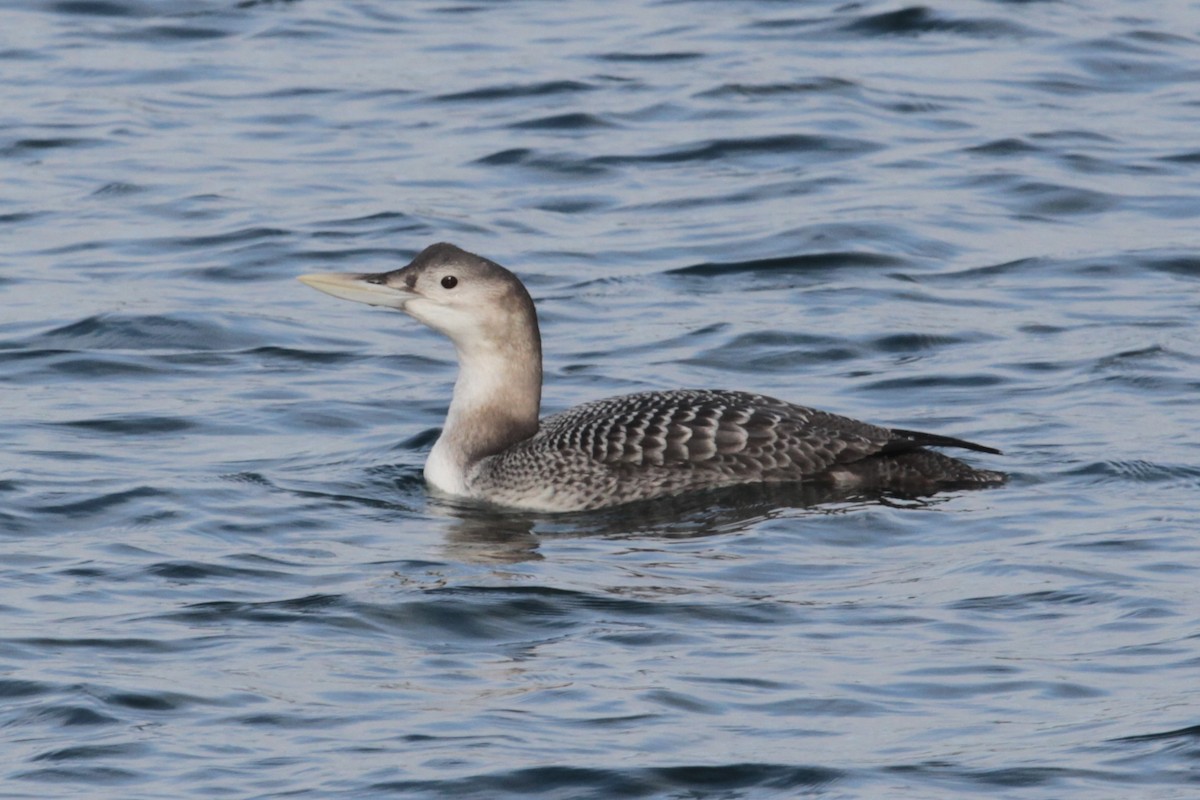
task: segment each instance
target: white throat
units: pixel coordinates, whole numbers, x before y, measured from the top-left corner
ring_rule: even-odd
[[[495,454],[536,433],[540,408],[541,374],[540,347],[530,348],[527,342],[500,344],[474,343],[468,347],[458,346],[459,372],[443,431],[429,454],[424,470],[425,479],[439,490],[452,494],[469,496],[471,472],[481,459]]]

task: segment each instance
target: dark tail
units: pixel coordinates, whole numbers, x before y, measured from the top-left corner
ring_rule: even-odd
[[[1003,455],[1000,450],[961,439],[936,434],[900,429],[891,429],[894,438],[885,445],[881,452],[888,454],[899,453],[918,447],[951,447],[998,455]]]

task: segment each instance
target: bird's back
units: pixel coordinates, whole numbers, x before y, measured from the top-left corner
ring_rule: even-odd
[[[742,484],[816,480],[871,489],[905,488],[900,484],[960,484],[996,483],[1004,478],[999,473],[977,470],[958,460],[922,449],[922,444],[983,448],[968,442],[907,431],[896,431],[756,394],[714,390],[679,390],[632,394],[588,403],[543,419],[536,435],[481,460],[469,476],[474,493],[499,503],[546,510],[594,508],[701,489]]]

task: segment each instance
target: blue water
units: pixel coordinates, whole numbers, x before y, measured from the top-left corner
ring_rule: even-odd
[[[0,796],[128,798],[732,798],[1194,798],[1200,779],[1200,4],[1126,2],[762,2],[452,3],[82,0],[7,5],[0,16]],[[886,424],[963,436],[1006,451],[968,460],[1012,473],[1007,487],[913,502],[729,496],[563,517],[490,514],[429,497],[420,475],[456,374],[450,344],[402,315],[334,300],[292,280],[302,272],[388,270],[446,239],[517,270],[538,300],[547,355],[546,412],[620,392],[695,385],[758,391]]]

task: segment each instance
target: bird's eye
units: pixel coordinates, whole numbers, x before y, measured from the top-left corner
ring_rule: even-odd
[[[446,289],[452,289],[458,285],[458,279],[452,275],[446,275],[441,280],[441,286]]]

